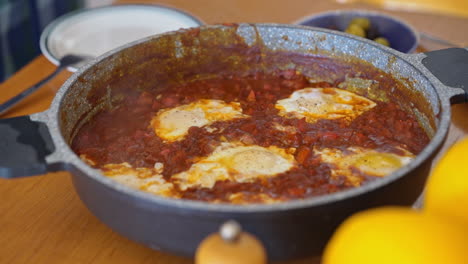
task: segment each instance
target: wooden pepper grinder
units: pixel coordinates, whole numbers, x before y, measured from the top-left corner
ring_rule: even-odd
[[[236,221],[228,221],[222,225],[218,233],[215,233],[210,235],[202,241],[197,250],[195,257],[195,264],[267,264],[267,258],[265,250],[261,242],[252,235],[242,231],[241,227]]]

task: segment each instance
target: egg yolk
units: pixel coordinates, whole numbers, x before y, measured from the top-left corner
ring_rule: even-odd
[[[349,147],[346,153],[338,149],[327,148],[313,150],[321,156],[322,161],[330,164],[331,172],[331,177],[345,176],[352,185],[359,186],[363,179],[360,175],[361,172],[370,176],[381,177],[385,176],[395,171],[410,162],[414,157],[414,155],[408,151],[404,150],[402,155],[398,155],[394,153],[389,153],[379,152],[375,150],[358,147]],[[359,171],[355,171],[356,168]]]

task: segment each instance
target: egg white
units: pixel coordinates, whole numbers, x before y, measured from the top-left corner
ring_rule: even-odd
[[[347,120],[351,121],[364,112],[374,107],[377,104],[366,98],[345,90],[336,88],[303,88],[292,93],[289,98],[278,100],[275,106],[279,110],[279,115],[286,117],[304,118],[305,116],[307,122],[314,123],[321,119],[333,119],[344,118]]]
[[[379,152],[375,150],[359,147],[348,147],[345,152],[338,149],[329,148],[315,149],[315,153],[320,155],[323,162],[332,164],[331,169],[332,177],[345,176],[352,185],[359,186],[363,180],[360,176],[360,172],[370,176],[383,177],[397,170],[412,161],[415,156],[409,151],[401,149],[404,153],[400,155],[393,153],[383,152]]]
[[[245,146],[240,143],[227,143],[225,142],[216,148],[210,156],[202,158],[192,165],[189,170],[172,176],[172,177],[182,191],[192,187],[199,187],[212,188],[216,182],[226,180],[238,182],[251,182],[262,177],[271,177],[287,171],[294,167],[296,163],[294,157],[291,153],[293,153],[294,149],[282,149],[275,146],[263,147],[254,145],[252,146]]]
[[[144,191],[163,196],[174,196],[173,191],[174,187],[172,183],[166,181],[162,175],[163,167],[163,163],[156,163],[154,168],[133,168],[128,162],[117,164],[105,164],[101,170],[104,175],[111,178],[116,181],[127,186]]]
[[[160,110],[153,118],[151,121],[151,125],[158,136],[167,141],[171,142],[183,139],[186,135],[190,127],[203,127],[218,121],[226,121],[234,119],[248,117],[247,115],[242,114],[240,103],[236,102],[227,103],[221,100],[202,99],[192,103],[172,108]]]

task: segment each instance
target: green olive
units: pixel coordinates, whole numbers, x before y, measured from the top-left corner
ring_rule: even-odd
[[[353,19],[352,19],[349,25],[354,24],[360,26],[362,29],[367,30],[370,28],[370,20],[368,18],[362,17],[357,17]]]
[[[389,42],[386,38],[380,37],[376,38],[375,37],[374,41],[385,46],[390,47],[390,43]]]
[[[346,28],[345,32],[348,33],[361,37],[365,38],[366,36],[365,30],[361,27],[355,24],[351,24]]]

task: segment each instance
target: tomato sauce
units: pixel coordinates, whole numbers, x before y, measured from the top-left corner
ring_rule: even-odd
[[[113,108],[101,111],[81,128],[72,142],[72,149],[79,155],[84,154],[95,163],[94,167],[101,168],[106,164],[127,162],[136,168],[143,167],[152,168],[157,161],[164,164],[163,176],[170,182],[171,175],[188,170],[196,158],[208,156],[222,140],[235,141],[267,147],[272,145],[282,148],[296,148],[295,157],[298,166],[275,177],[259,179],[253,182],[245,183],[226,181],[218,181],[213,188],[201,188],[193,187],[179,193],[181,198],[206,201],[227,201],[229,194],[241,192],[247,200],[256,201],[256,194],[263,193],[275,199],[289,200],[303,198],[330,193],[353,187],[342,177],[330,177],[330,164],[324,163],[313,151],[314,147],[346,149],[351,146],[358,146],[388,152],[401,153],[401,148],[411,151],[416,156],[430,140],[414,117],[404,111],[395,103],[377,101],[375,107],[365,112],[351,122],[340,119],[332,120],[320,120],[314,124],[308,123],[304,119],[280,117],[275,106],[276,101],[290,96],[294,91],[308,87],[337,87],[338,83],[312,82],[292,69],[268,74],[256,73],[247,76],[227,75],[214,78],[140,91],[130,88],[118,91],[126,96]],[[226,121],[219,121],[209,126],[220,129],[210,132],[201,127],[191,127],[183,140],[174,142],[166,142],[157,136],[150,125],[150,121],[160,110],[190,103],[201,99],[219,99],[228,102],[240,102],[243,112],[251,117]],[[284,131],[277,130],[272,126],[276,123],[291,128]],[[376,179],[376,177],[363,176],[366,182]]]

